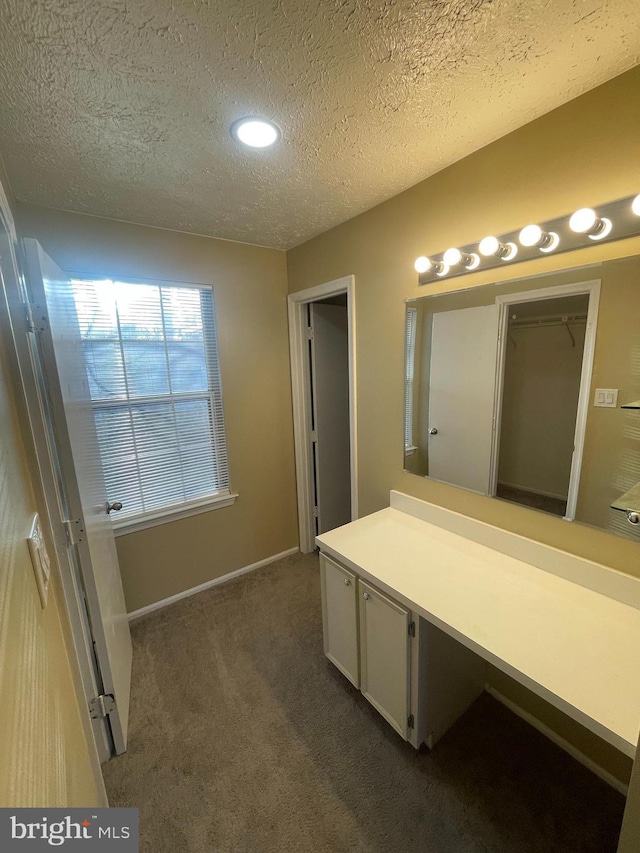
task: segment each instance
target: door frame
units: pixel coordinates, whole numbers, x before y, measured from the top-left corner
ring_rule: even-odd
[[[566,509],[564,520],[574,520],[577,506],[579,484],[582,464],[594,358],[601,283],[600,279],[584,281],[534,290],[496,296],[495,302],[499,307],[499,331],[494,404],[494,424],[491,457],[489,495],[496,497],[505,366],[509,307],[518,303],[538,301],[575,295],[588,295],[589,299],[577,410],[573,452]]]
[[[315,549],[314,506],[314,485],[311,428],[311,400],[309,391],[310,379],[306,310],[308,304],[346,293],[347,301],[349,372],[350,469],[351,489],[351,520],[358,519],[357,431],[355,278],[352,274],[288,295],[289,335],[297,493],[299,532],[299,545],[301,553],[309,553]]]
[[[110,741],[105,721],[90,719],[89,703],[100,691],[86,613],[65,531],[62,504],[49,430],[38,388],[24,309],[25,296],[21,273],[24,267],[16,231],[7,197],[0,185],[0,216],[7,231],[10,256],[7,268],[3,270],[3,280],[12,334],[10,345],[14,352],[13,381],[17,406],[22,422],[29,425],[23,432],[28,468],[34,489],[36,506],[41,518],[48,547],[52,549],[59,575],[54,575],[54,592],[56,603],[61,611],[61,623],[91,767],[101,805],[108,805],[100,761],[110,758]]]

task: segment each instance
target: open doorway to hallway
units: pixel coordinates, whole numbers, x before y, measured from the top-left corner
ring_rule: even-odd
[[[357,518],[355,359],[355,300],[353,276],[347,276],[289,296],[289,319],[300,542],[302,552],[313,551],[315,536]]]

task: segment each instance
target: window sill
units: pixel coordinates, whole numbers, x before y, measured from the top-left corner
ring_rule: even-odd
[[[235,503],[239,494],[226,494],[204,500],[181,505],[177,507],[164,509],[142,517],[135,517],[118,521],[114,520],[114,535],[118,537],[199,514],[230,506]]]

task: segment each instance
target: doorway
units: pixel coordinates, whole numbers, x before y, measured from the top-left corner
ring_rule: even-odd
[[[357,518],[357,485],[355,367],[355,305],[353,276],[348,276],[288,296],[294,426],[300,545],[300,550],[306,554],[314,549],[316,535]]]
[[[506,500],[555,514],[568,520],[575,518],[592,373],[599,294],[599,280],[496,297],[500,311],[498,364],[496,382],[494,429],[490,494]]]

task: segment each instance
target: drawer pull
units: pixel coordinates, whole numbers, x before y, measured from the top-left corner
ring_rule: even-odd
[[[369,600],[370,598],[370,594],[367,592],[363,592],[363,597],[365,600]]]
[[[348,587],[352,584],[351,583],[350,579],[346,578],[344,580],[344,584],[347,588]]]

